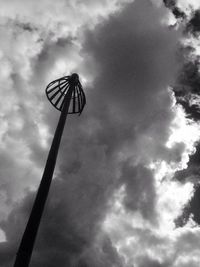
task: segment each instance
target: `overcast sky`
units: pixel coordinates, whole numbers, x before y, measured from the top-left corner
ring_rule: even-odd
[[[199,166],[200,156],[200,76],[199,71],[200,59],[200,4],[198,0],[59,0],[35,0],[0,0],[0,136],[0,267],[12,267],[20,240],[26,224],[42,174],[50,145],[60,113],[49,103],[45,95],[45,89],[48,83],[57,78],[77,72],[86,94],[87,104],[81,116],[69,115],[64,132],[57,162],[54,178],[40,227],[31,261],[30,267],[189,267],[199,267],[200,257],[200,170]]]

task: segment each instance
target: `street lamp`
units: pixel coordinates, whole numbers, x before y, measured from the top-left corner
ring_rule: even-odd
[[[39,226],[52,179],[59,147],[65,123],[67,114],[72,114],[76,113],[81,114],[86,103],[85,95],[80,82],[78,74],[74,73],[70,76],[65,76],[59,79],[53,81],[48,85],[46,89],[46,93],[47,97],[53,106],[61,112],[59,120],[48,156],[43,174],[31,213],[19,247],[15,262],[13,267],[28,267],[29,265],[34,244]]]

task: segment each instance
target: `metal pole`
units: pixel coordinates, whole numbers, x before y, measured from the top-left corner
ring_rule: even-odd
[[[47,197],[52,179],[59,147],[64,127],[69,108],[72,95],[74,89],[74,85],[71,85],[65,96],[64,104],[61,113],[60,117],[55,133],[49,153],[46,164],[41,181],[35,200],[28,222],[21,241],[16,258],[14,265],[14,267],[28,267],[30,262],[31,257],[34,244],[39,226]]]

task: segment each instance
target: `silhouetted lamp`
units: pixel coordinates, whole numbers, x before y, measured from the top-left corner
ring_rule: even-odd
[[[78,74],[75,73],[70,76],[66,76],[62,78],[56,80],[52,82],[47,86],[46,90],[46,94],[49,100],[55,108],[61,111],[63,107],[66,97],[66,95],[69,90],[71,85],[73,84],[73,89],[72,96],[70,96],[71,99],[69,108],[68,113],[69,114],[77,113],[81,113],[84,107],[85,103],[85,95],[83,91],[81,83],[80,83]]]
[[[65,123],[67,114],[73,114],[77,113],[80,115],[86,103],[85,95],[80,82],[78,74],[74,73],[70,76],[65,76],[59,79],[55,80],[48,84],[46,89],[46,93],[47,97],[53,106],[61,112],[60,118],[58,123],[52,143],[46,163],[46,164],[41,181],[30,216],[25,230],[20,244],[14,265],[14,267],[28,267],[31,257],[35,240],[39,226],[44,207],[48,194],[53,175],[54,170],[59,147]]]

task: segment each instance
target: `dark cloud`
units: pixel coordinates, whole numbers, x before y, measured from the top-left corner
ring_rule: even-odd
[[[188,51],[188,47],[186,47],[183,52],[185,53],[185,60],[182,71],[180,73],[179,78],[177,83],[178,87],[176,88],[175,86],[175,92],[180,93],[180,96],[189,93],[199,94],[200,93],[199,88],[200,84],[199,69],[199,62],[198,57],[194,60],[193,61],[191,57],[191,53],[190,51],[192,51],[189,47],[189,54]]]
[[[176,83],[173,89],[174,89],[175,94],[177,103],[181,104],[183,107],[188,117],[196,121],[200,120],[200,110],[197,98],[198,99],[200,95],[200,89],[199,91],[200,85],[199,64],[199,59],[198,57],[194,58],[192,55],[194,52],[192,47],[186,47],[182,49],[185,58],[182,58],[183,62],[183,67],[180,73]],[[196,99],[197,101],[194,100]]]
[[[157,137],[157,142],[156,147],[163,143],[163,139],[168,138],[167,127],[173,116],[169,108],[171,100],[166,88],[169,83],[173,83],[173,77],[176,73],[175,55],[172,52],[177,44],[175,35],[178,34],[162,26],[156,20],[152,22],[152,17],[157,16],[158,18],[164,15],[164,10],[159,10],[153,9],[149,3],[142,1],[141,4],[136,3],[123,11],[122,15],[113,17],[109,24],[99,26],[94,33],[88,33],[86,44],[85,54],[92,55],[98,72],[98,76],[94,85],[95,90],[88,99],[88,108],[93,107],[103,112],[97,116],[103,120],[104,125],[107,120],[110,113],[112,115],[111,122],[109,121],[104,128],[105,137],[109,137],[107,127],[113,127],[113,131],[112,136],[117,134],[122,137],[126,133],[133,136],[135,131],[138,136],[138,134],[146,131],[150,135],[154,133]],[[110,138],[108,142],[114,142],[115,138]],[[122,132],[116,129],[127,129]],[[130,123],[130,117],[133,122],[133,124]],[[146,10],[144,15],[142,10]],[[117,145],[121,142],[115,142]],[[164,122],[161,127],[160,123]],[[159,123],[159,131],[157,129]],[[175,67],[172,70],[171,66]],[[169,44],[167,47],[166,42]]]
[[[181,50],[183,65],[183,67],[178,78],[177,83],[174,87],[175,94],[177,103],[182,105],[185,111],[188,118],[197,122],[199,122],[200,118],[200,113],[199,98],[200,92],[199,90],[200,86],[199,63],[199,57],[195,50],[195,46],[191,42],[189,46],[188,44],[184,45]],[[182,213],[175,221],[178,227],[183,227],[192,218],[195,222],[199,224],[199,184],[200,175],[199,162],[199,153],[200,149],[198,142],[196,145],[196,150],[194,154],[190,155],[187,168],[183,170],[176,172],[174,178],[183,183],[190,181],[194,184],[194,193],[191,199],[185,206]],[[189,39],[189,36],[192,34],[194,38],[198,38],[199,33],[199,29],[200,15],[199,10],[192,10],[192,14],[187,19],[184,30],[185,37]]]
[[[194,48],[186,46],[182,51],[184,56],[183,63],[183,67],[180,73],[176,84],[173,89],[174,91],[177,103],[181,105],[184,109],[188,118],[197,122],[199,121],[200,117],[200,109],[198,101],[200,94],[199,88],[200,88],[199,62],[199,58],[191,55],[194,54]],[[199,179],[199,144],[197,141],[196,146],[196,150],[194,154],[190,155],[187,168],[183,170],[178,171],[175,176],[175,179],[184,182],[187,180],[192,180],[195,184]]]
[[[52,267],[59,265],[64,266],[82,266],[83,262],[87,266],[110,266],[115,262],[119,267],[122,266],[122,261],[116,251],[108,237],[100,234],[100,213],[97,206],[92,202],[89,208],[89,203],[91,195],[89,196],[87,189],[83,187],[77,191],[75,188],[77,181],[74,184],[58,179],[53,182],[51,192],[46,207],[39,231],[32,259],[30,266],[38,267],[42,265]],[[6,267],[13,262],[19,241],[20,241],[24,226],[30,211],[35,194],[31,193],[13,210],[9,216],[7,221],[1,223],[1,227],[5,232],[8,240],[13,240],[13,243],[7,242],[0,244],[0,250],[1,254],[5,253],[1,263]],[[99,201],[96,190],[97,203]],[[99,232],[99,237],[94,236]],[[74,197],[74,204],[72,201]]]
[[[198,37],[200,30],[200,10],[195,10],[192,15],[191,19],[189,21],[186,26],[186,31],[192,34],[197,37]]]
[[[185,13],[179,8],[177,6],[177,1],[175,0],[163,0],[164,5],[171,10],[174,15],[177,19],[182,18],[180,19],[185,19],[186,17]]]
[[[200,112],[199,108],[198,101],[191,101],[195,98],[198,98],[200,93],[199,89],[200,85],[199,64],[199,57],[197,54],[195,46],[192,42],[188,45],[183,42],[180,55],[181,55],[180,60],[183,64],[183,68],[180,72],[177,82],[174,87],[175,96],[178,104],[179,103],[183,106],[188,117],[197,121],[200,119]],[[184,34],[187,41],[191,33],[196,37],[198,37],[199,14],[199,10],[193,10],[191,17],[189,16],[187,17],[187,21],[185,25],[182,25]],[[176,4],[175,1],[169,1],[168,6],[173,6]]]
[[[152,171],[148,169],[143,166],[131,166],[126,162],[123,167],[121,177],[122,175],[122,179],[126,186],[125,191],[126,189],[126,195],[124,199],[124,203],[127,209],[134,211],[138,211],[141,212],[142,216],[150,220],[154,223],[156,223],[155,219],[157,216],[155,208],[156,196],[154,181]]]

